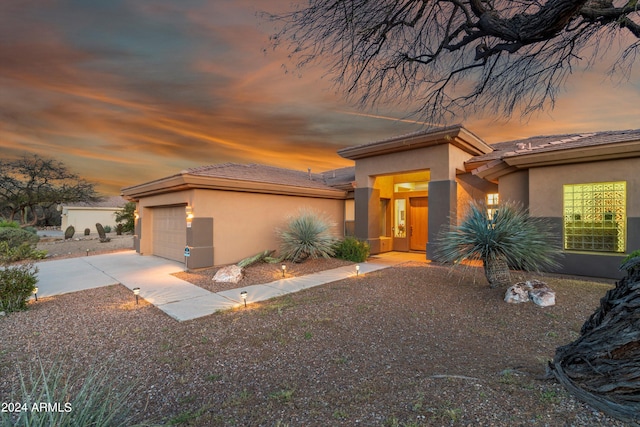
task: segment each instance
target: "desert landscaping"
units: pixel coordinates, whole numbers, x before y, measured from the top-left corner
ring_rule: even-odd
[[[30,301],[29,310],[0,318],[3,332],[0,341],[0,396],[9,401],[19,387],[19,372],[27,373],[43,367],[58,366],[76,383],[97,370],[104,370],[110,388],[127,393],[123,425],[293,425],[439,426],[459,425],[624,426],[574,399],[556,381],[545,379],[546,366],[557,347],[576,339],[581,326],[613,283],[528,274],[517,279],[542,278],[556,293],[557,305],[543,308],[532,304],[504,304],[505,289],[489,289],[480,269],[455,270],[423,262],[409,262],[399,266],[198,319],[179,323],[144,301],[137,305],[128,290],[118,285]],[[91,247],[88,241],[49,242],[52,259],[102,251],[127,249],[127,237]],[[253,284],[274,273],[278,266],[259,264],[247,270]],[[184,278],[194,283],[211,281],[213,269],[189,272]],[[333,266],[333,261],[309,261],[309,271]]]

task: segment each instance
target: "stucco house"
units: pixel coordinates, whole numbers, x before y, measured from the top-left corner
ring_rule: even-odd
[[[100,223],[104,226],[116,226],[115,214],[123,208],[127,202],[125,199],[120,196],[107,197],[95,202],[83,202],[71,204],[60,205],[59,209],[61,213],[61,229],[64,230],[69,226],[73,226],[77,233],[82,233],[84,229],[89,228],[92,233],[97,233],[96,227],[96,223]]]
[[[460,220],[470,199],[484,200],[490,208],[505,200],[514,200],[528,207],[531,215],[548,218],[557,231],[558,243],[565,251],[560,272],[601,277],[619,277],[618,266],[624,255],[640,247],[640,130],[545,136],[493,144],[489,144],[462,126],[457,125],[345,148],[337,152],[340,156],[354,161],[354,166],[318,174],[259,165],[223,164],[185,170],[175,175],[123,189],[123,197],[137,203],[135,248],[142,254],[153,254],[183,261],[186,245],[191,249],[186,264],[192,268],[226,264],[268,248],[277,249],[276,228],[281,227],[289,216],[304,208],[321,212],[336,223],[335,232],[339,235],[354,235],[369,242],[373,254],[388,251],[421,251],[428,259],[434,254],[436,237],[442,228]]]

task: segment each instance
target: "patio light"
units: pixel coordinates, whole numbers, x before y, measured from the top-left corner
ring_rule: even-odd
[[[35,298],[35,301],[38,301],[37,295],[38,291],[38,287],[34,287],[33,293]]]
[[[359,274],[360,269],[360,265],[356,265],[355,268],[356,272],[356,276],[360,275]]]
[[[244,306],[246,307],[247,291],[242,291],[240,294],[240,295],[244,302]]]
[[[282,264],[281,268],[282,270],[282,275],[283,279],[285,277],[285,273],[286,269],[287,268],[285,264]]]
[[[136,304],[139,304],[139,297],[138,297],[140,292],[140,288],[139,287],[135,287],[134,289],[133,287],[133,292],[135,296],[136,300]]]
[[[87,247],[86,251],[86,255],[89,256],[89,251],[90,251]]]

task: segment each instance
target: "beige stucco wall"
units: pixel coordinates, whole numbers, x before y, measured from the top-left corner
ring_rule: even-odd
[[[569,184],[590,183],[616,181],[627,181],[627,217],[640,217],[640,174],[638,174],[640,159],[634,159],[613,160],[579,164],[533,168],[529,170],[529,192],[530,212],[532,216],[549,217],[562,217],[563,201],[563,184]]]
[[[482,201],[486,201],[486,194],[498,192],[498,187],[497,185],[481,179],[469,173],[465,173],[463,174],[459,174],[456,180],[457,184],[457,219],[459,223],[469,210],[469,206],[472,200]]]
[[[529,205],[529,170],[522,170],[500,177],[499,182],[499,187],[500,201],[502,202],[511,201],[520,203],[525,207]]]
[[[75,207],[63,207],[61,223],[61,229],[64,230],[69,226],[73,226],[77,233],[82,233],[85,228],[89,228],[93,234],[97,234],[96,223],[100,223],[104,226],[108,226],[115,227],[116,222],[115,217],[115,213],[121,209],[115,208],[107,208]]]
[[[473,156],[449,144],[440,144],[440,145],[360,159],[356,160],[356,180],[358,188],[374,187],[373,177],[377,176],[429,169],[431,181],[450,180],[455,180],[457,170],[464,170],[464,162]]]
[[[141,253],[150,255],[154,244],[151,241],[152,207],[156,206],[185,204],[191,206],[195,217],[213,217],[214,265],[221,265],[234,263],[246,257],[268,249],[278,249],[279,243],[275,229],[285,225],[288,217],[297,215],[302,207],[317,212],[335,224],[332,230],[337,237],[342,237],[345,207],[345,200],[331,199],[213,190],[195,189],[140,199],[139,208],[142,224]]]

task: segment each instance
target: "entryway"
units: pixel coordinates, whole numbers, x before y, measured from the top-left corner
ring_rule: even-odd
[[[426,246],[428,238],[428,197],[409,197],[409,225],[409,249],[415,251],[426,251]]]

